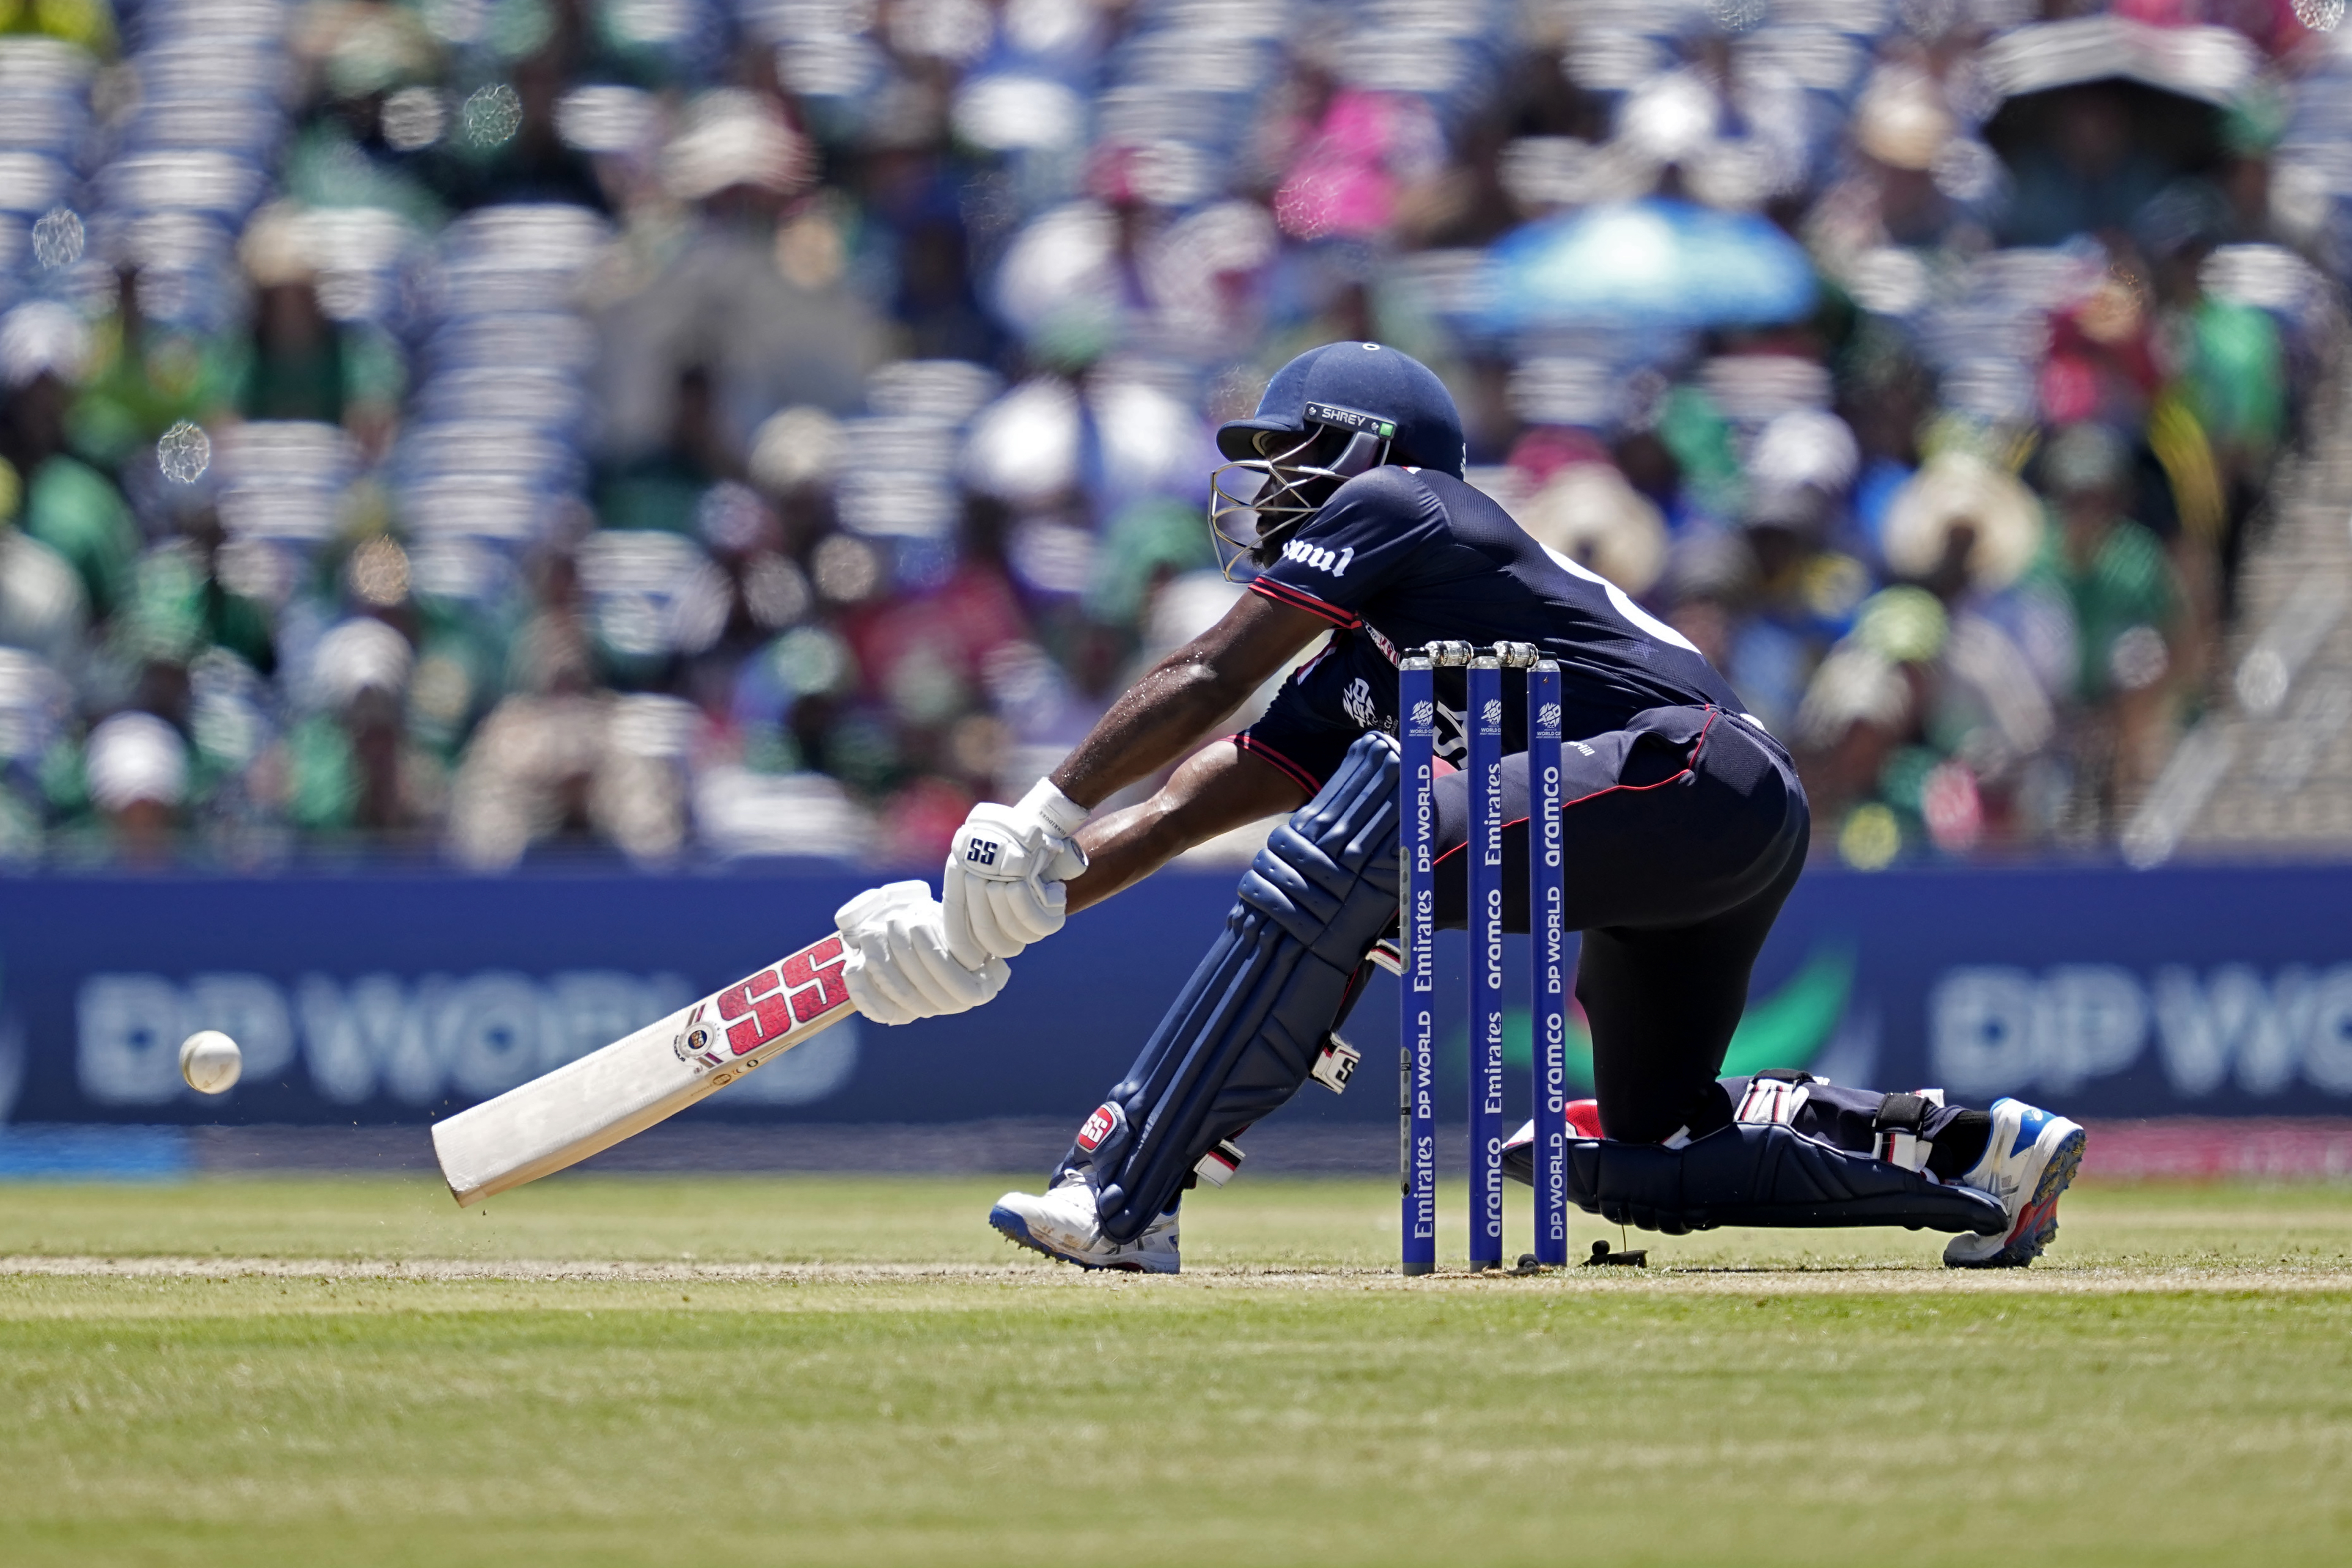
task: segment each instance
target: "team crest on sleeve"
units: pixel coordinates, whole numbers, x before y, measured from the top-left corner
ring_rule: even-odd
[[[1359,676],[1349,684],[1342,695],[1341,706],[1349,718],[1366,729],[1381,727],[1382,720],[1367,681]]]

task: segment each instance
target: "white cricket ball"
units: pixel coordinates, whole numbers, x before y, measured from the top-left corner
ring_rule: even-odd
[[[191,1087],[205,1094],[220,1094],[230,1089],[238,1081],[242,1065],[241,1052],[236,1042],[222,1031],[206,1030],[196,1032],[183,1042],[179,1051],[179,1066],[182,1076]]]

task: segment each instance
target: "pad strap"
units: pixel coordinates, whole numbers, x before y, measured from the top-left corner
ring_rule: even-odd
[[[1913,1172],[1925,1170],[1933,1145],[1923,1134],[1929,1114],[1943,1104],[1941,1090],[1925,1090],[1914,1092],[1898,1092],[1886,1095],[1873,1121],[1873,1155]]]
[[[1776,1073],[1759,1074],[1752,1078],[1734,1115],[1735,1122],[1741,1124],[1768,1125],[1790,1125],[1810,1095],[1808,1075],[1798,1075],[1798,1082]]]
[[[1918,1134],[1934,1104],[1925,1095],[1895,1092],[1885,1096],[1874,1121],[1874,1131],[1898,1130]]]

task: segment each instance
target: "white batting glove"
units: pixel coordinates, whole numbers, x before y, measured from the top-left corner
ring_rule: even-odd
[[[872,889],[849,901],[836,912],[836,925],[850,953],[843,967],[843,977],[859,1014],[883,1025],[900,1025],[920,1019],[966,1011],[993,998],[1009,980],[1009,967],[1000,958],[989,957],[977,967],[963,966],[950,954],[943,933],[941,907],[922,881],[904,881]]]
[[[1042,780],[1016,805],[984,803],[975,807],[952,840],[943,876],[941,898],[949,951],[970,967],[990,958],[1007,959],[1019,956],[1026,946],[1059,930],[1066,918],[1065,882],[1085,871],[1088,862],[1074,838],[1089,813],[1048,780]]]

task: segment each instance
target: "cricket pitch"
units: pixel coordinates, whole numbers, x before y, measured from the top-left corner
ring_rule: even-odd
[[[2084,1185],[2067,1199],[2053,1254],[2031,1271],[1962,1275],[1936,1267],[1940,1236],[1876,1231],[1641,1236],[1654,1267],[1515,1278],[1396,1278],[1393,1184],[1261,1179],[1190,1205],[1181,1280],[1082,1275],[1010,1249],[981,1219],[1003,1182],[950,1178],[564,1177],[457,1214],[430,1179],[211,1179],[171,1186],[0,1186],[0,1513],[10,1563],[1827,1563],[1860,1553],[1907,1563],[2343,1562],[2352,1535],[2352,1188]],[[1446,1188],[1441,1262],[1460,1268],[1462,1190]],[[1604,1231],[1580,1216],[1578,1250]]]

